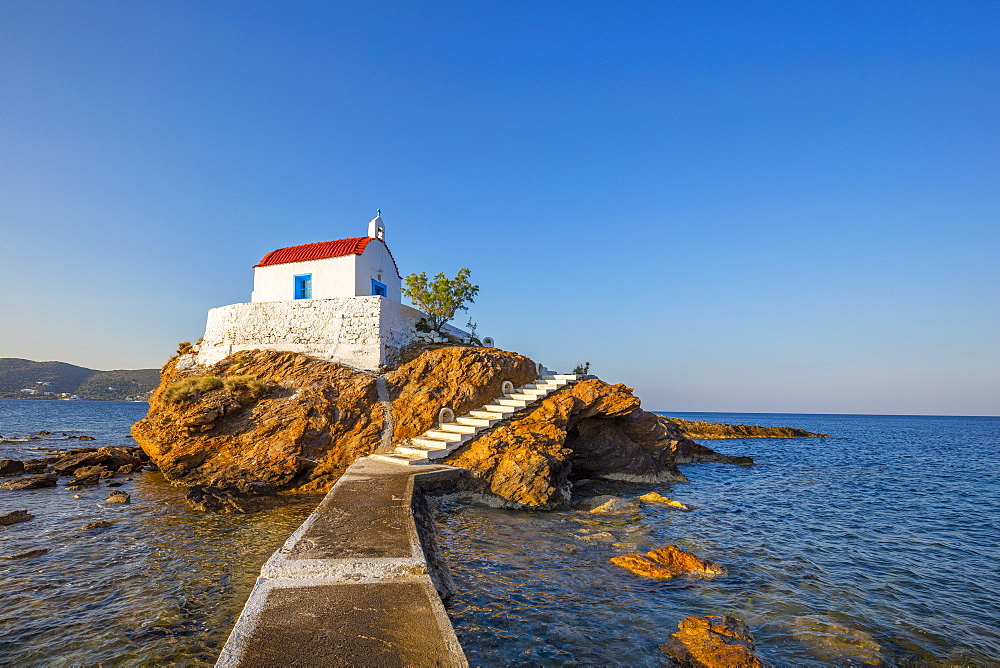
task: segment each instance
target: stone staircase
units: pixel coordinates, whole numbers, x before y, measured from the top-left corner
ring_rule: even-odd
[[[442,459],[469,440],[483,434],[518,411],[536,403],[553,392],[580,379],[579,375],[547,373],[533,383],[525,385],[501,396],[492,403],[477,408],[451,422],[444,422],[416,437],[411,438],[396,446],[392,454],[377,454],[371,456],[384,461],[410,466],[431,465],[433,461]]]

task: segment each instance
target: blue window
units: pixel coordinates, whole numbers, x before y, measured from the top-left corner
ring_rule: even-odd
[[[304,274],[294,276],[294,299],[311,299],[312,295],[311,274]]]
[[[384,284],[372,279],[372,295],[387,296],[387,286]]]

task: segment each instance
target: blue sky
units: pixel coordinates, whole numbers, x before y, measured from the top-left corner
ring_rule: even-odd
[[[389,243],[402,271],[453,272],[466,265],[482,290],[469,315],[499,344],[562,370],[587,359],[602,378],[634,387],[650,410],[974,414],[1000,414],[1000,4],[993,2],[277,2],[58,2],[6,0],[0,11],[0,356],[61,360],[96,368],[135,368],[161,365],[179,341],[199,338],[208,307],[249,300],[253,264],[273,248],[364,234],[366,221],[381,207]]]

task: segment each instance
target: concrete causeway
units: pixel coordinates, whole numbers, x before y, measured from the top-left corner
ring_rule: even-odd
[[[215,666],[222,667],[306,666],[468,666],[466,659],[438,595],[438,589],[447,589],[447,575],[436,570],[437,558],[426,530],[423,545],[418,521],[425,507],[421,489],[448,484],[462,470],[447,466],[408,467],[366,456],[350,466],[307,520],[262,567],[261,574]]]

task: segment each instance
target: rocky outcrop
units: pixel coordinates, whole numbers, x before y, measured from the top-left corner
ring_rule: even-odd
[[[296,354],[272,351],[238,352],[213,366],[178,369],[176,360],[163,367],[161,386],[151,395],[149,415],[133,427],[132,435],[170,481],[190,487],[189,499],[195,507],[222,512],[244,512],[258,507],[253,497],[284,492],[325,492],[350,464],[365,455],[389,451],[392,446],[435,426],[440,408],[448,407],[459,415],[500,397],[504,380],[520,386],[536,379],[536,363],[516,353],[475,347],[437,346],[415,351],[404,363],[379,375]],[[679,454],[701,448],[672,425],[641,409],[639,400],[627,387],[589,378],[552,393],[539,403],[517,413],[452,453],[444,462],[468,470],[460,487],[505,507],[555,508],[567,505],[573,479],[599,477],[642,482],[685,480],[675,465]]]
[[[211,367],[178,371],[174,361],[162,368],[163,382],[151,396],[149,416],[133,426],[132,435],[170,481],[191,487],[200,486],[216,497],[222,490],[249,485],[266,491],[325,492],[351,463],[403,439],[420,434],[435,425],[439,408],[449,407],[459,415],[500,395],[503,380],[523,385],[536,377],[534,362],[514,353],[498,354],[480,348],[447,347],[428,350],[379,379],[373,374],[297,354],[271,351],[240,351]],[[223,386],[171,402],[168,390],[174,384],[198,377],[214,377],[223,380],[248,376],[264,386],[264,393],[256,397]]]
[[[610,385],[595,378],[576,383],[548,396],[537,405],[516,415],[484,435],[465,444],[445,459],[445,463],[463,468],[470,472],[463,485],[467,491],[487,495],[498,505],[510,507],[556,508],[568,505],[572,479],[596,477],[645,482],[686,480],[675,465],[673,454],[674,443],[655,416],[642,410],[638,399],[625,385]]]
[[[763,427],[747,425],[734,425],[701,421],[693,421],[667,416],[659,416],[664,422],[674,425],[682,435],[690,439],[702,439],[769,438],[829,437],[827,434],[814,433],[799,429],[787,427]]]
[[[771,664],[759,657],[755,654],[756,644],[745,623],[735,617],[727,616],[689,616],[679,623],[677,632],[671,635],[667,643],[659,646],[661,650],[685,668],[770,668]]]
[[[726,568],[720,564],[696,556],[673,545],[669,545],[664,548],[652,550],[644,555],[634,554],[621,555],[611,558],[611,562],[636,574],[661,580],[669,580],[685,574],[689,574],[708,579],[728,573]]]

